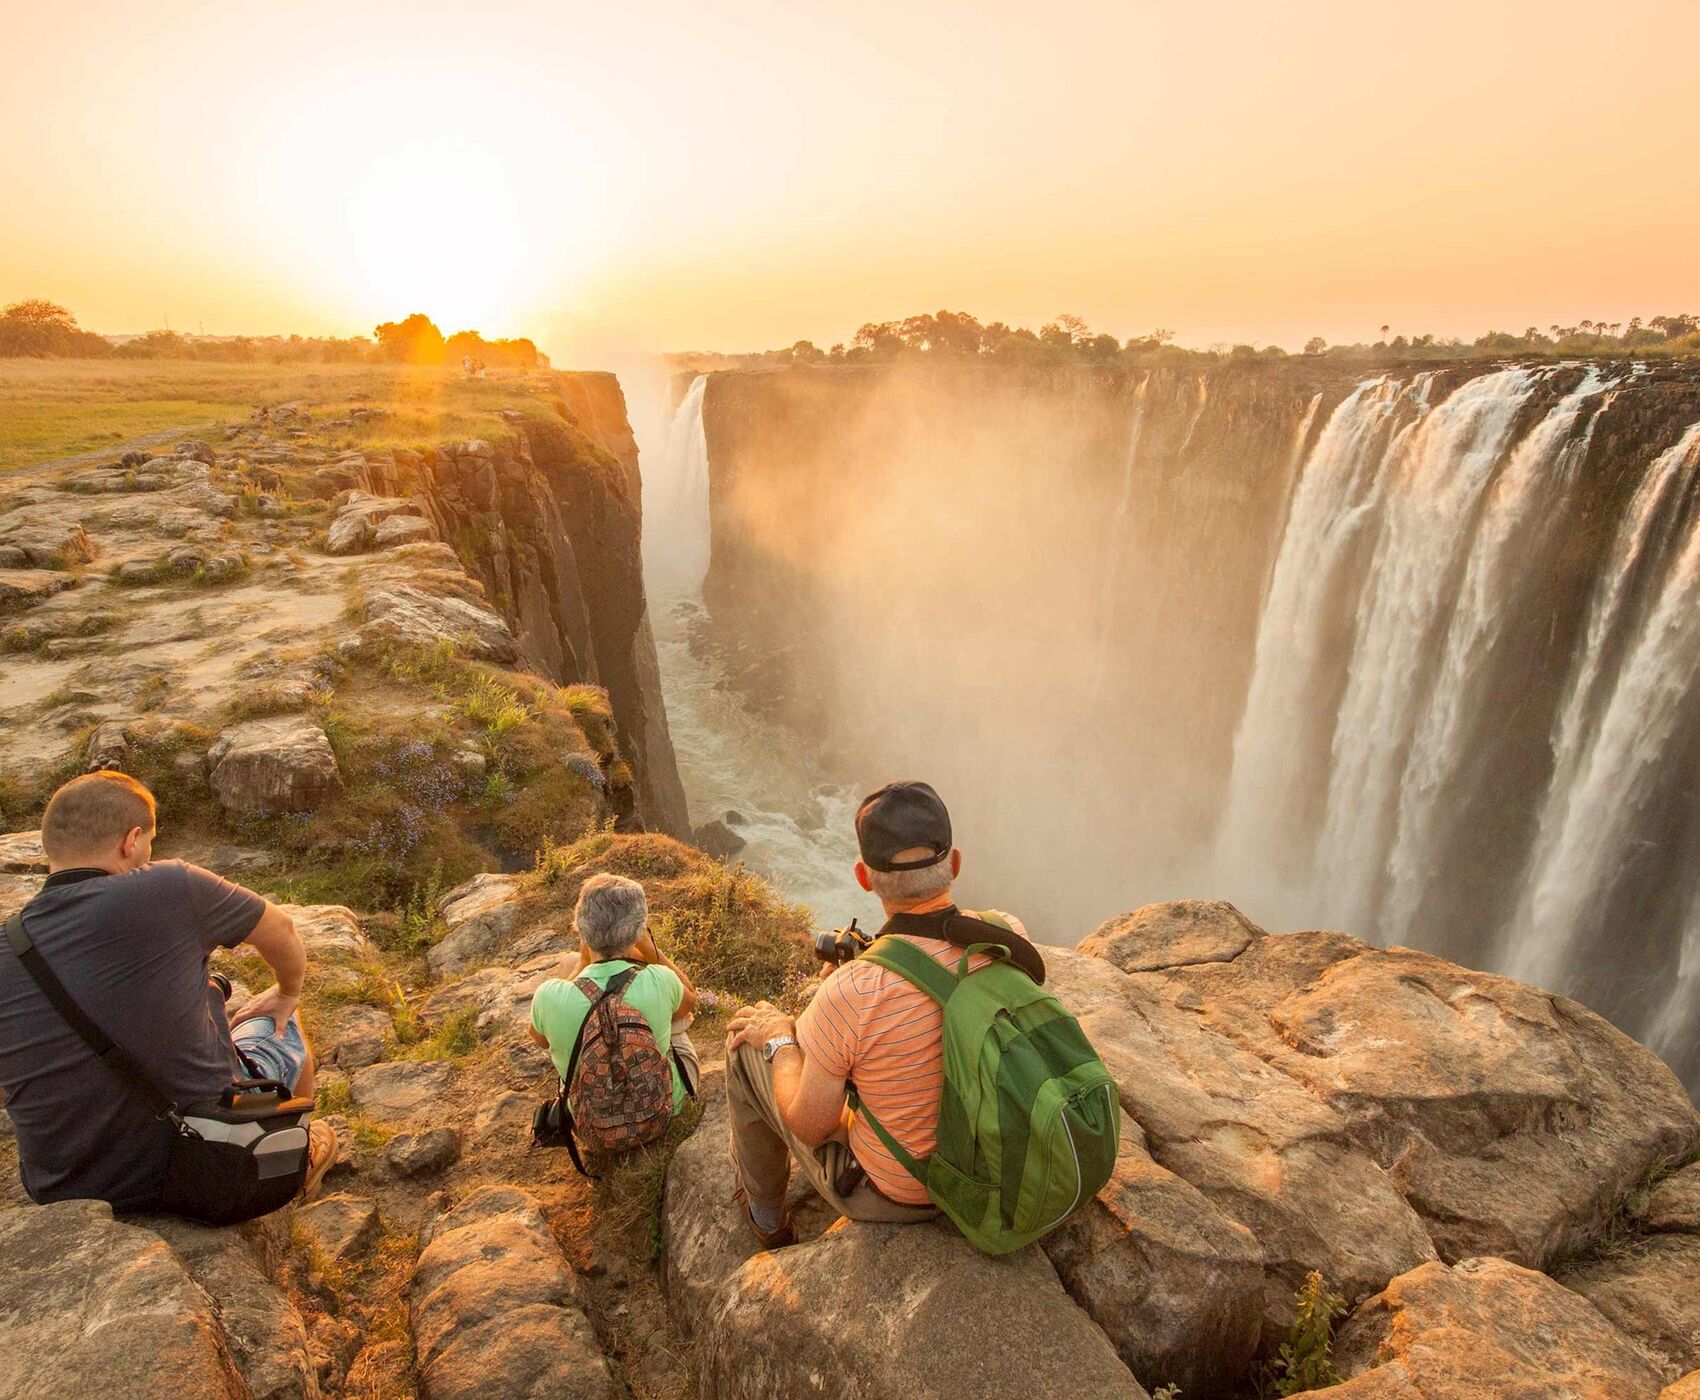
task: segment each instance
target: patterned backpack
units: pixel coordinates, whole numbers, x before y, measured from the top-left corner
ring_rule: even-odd
[[[641,969],[631,966],[610,979],[605,989],[586,976],[573,984],[591,1003],[573,1048],[559,1102],[559,1118],[575,1168],[588,1177],[574,1135],[591,1151],[606,1154],[624,1152],[659,1139],[667,1131],[673,1112],[673,1072],[643,1014],[625,1000],[623,993]]]

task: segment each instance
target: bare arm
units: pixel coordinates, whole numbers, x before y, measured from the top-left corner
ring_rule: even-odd
[[[236,1012],[232,1024],[257,1016],[269,1016],[281,1027],[297,1010],[307,964],[305,945],[291,918],[268,900],[255,926],[243,941],[255,949],[270,968],[276,984],[258,994]]]

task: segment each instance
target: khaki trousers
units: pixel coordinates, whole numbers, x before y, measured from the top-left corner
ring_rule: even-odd
[[[749,1200],[759,1205],[777,1207],[785,1200],[793,1158],[816,1193],[840,1214],[854,1220],[875,1223],[913,1223],[933,1219],[939,1212],[932,1206],[903,1205],[880,1194],[864,1177],[846,1194],[839,1193],[838,1182],[853,1159],[847,1143],[834,1138],[811,1150],[793,1135],[780,1115],[774,1093],[772,1067],[756,1046],[741,1045],[728,1054],[726,1070],[732,1160]]]
[[[677,1056],[682,1077],[689,1092],[694,1095],[700,1083],[701,1071],[699,1055],[688,1033],[688,1029],[694,1018],[688,1015],[671,1021],[670,1036],[671,1051]]]

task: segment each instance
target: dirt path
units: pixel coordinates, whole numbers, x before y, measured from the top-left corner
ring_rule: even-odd
[[[93,451],[9,469],[0,468],[0,475],[14,481],[32,475],[97,464],[118,459],[127,451],[152,448],[183,438],[225,427],[229,420],[209,420],[201,423],[179,425],[172,428],[149,433]]]

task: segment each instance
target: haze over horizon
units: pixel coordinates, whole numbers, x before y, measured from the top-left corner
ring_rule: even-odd
[[[1345,3],[1069,6],[1036,21],[1030,7],[951,0],[782,11],[747,0],[623,10],[522,0],[498,12],[458,3],[306,4],[286,11],[171,0],[144,9],[76,0],[52,8],[0,0],[10,41],[0,56],[0,114],[14,140],[0,225],[0,304],[37,295],[65,303],[92,330],[367,335],[375,324],[420,309],[449,329],[532,336],[559,363],[594,363],[638,352],[846,342],[860,323],[946,307],[1034,327],[1066,310],[1122,338],[1166,326],[1185,344],[1374,340],[1380,328],[1441,335],[1692,310],[1700,300],[1700,188],[1687,178],[1699,124],[1686,54],[1700,44],[1700,7],[1677,0],[1632,0],[1604,18],[1597,6],[1433,3],[1419,13]]]

